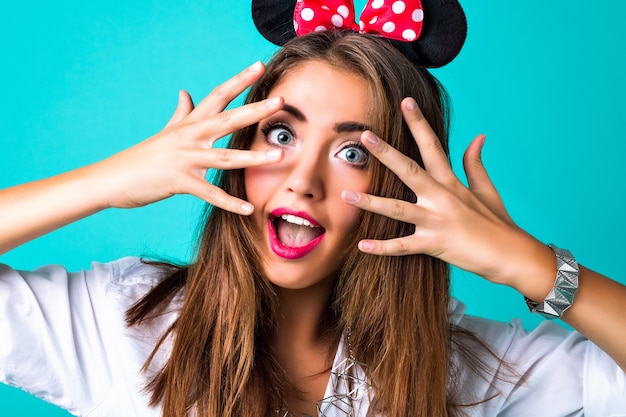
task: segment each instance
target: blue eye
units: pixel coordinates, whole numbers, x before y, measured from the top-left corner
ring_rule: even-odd
[[[263,133],[265,134],[268,143],[271,144],[283,146],[289,145],[294,141],[294,137],[291,131],[285,127],[280,125],[276,125],[265,129]]]
[[[369,154],[367,150],[361,145],[357,143],[349,144],[343,147],[336,155],[350,163],[355,165],[359,167],[364,167],[367,163],[369,159]]]

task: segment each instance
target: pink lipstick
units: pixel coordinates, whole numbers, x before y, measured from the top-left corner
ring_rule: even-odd
[[[319,225],[319,223],[306,212],[296,211],[286,208],[278,208],[272,212],[268,219],[267,224],[269,235],[270,246],[274,253],[280,257],[287,259],[298,259],[307,255],[317,247],[322,240],[325,234],[325,230]],[[288,222],[290,227],[310,227],[315,230],[311,235],[318,235],[302,246],[292,246],[284,243],[279,239],[277,227],[285,227]],[[285,222],[279,226],[279,222]]]

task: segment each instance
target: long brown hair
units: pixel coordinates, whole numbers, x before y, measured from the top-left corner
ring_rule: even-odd
[[[129,325],[139,325],[153,316],[178,293],[184,293],[184,301],[177,320],[160,341],[173,335],[173,347],[165,365],[152,379],[148,387],[152,405],[163,404],[163,416],[182,417],[192,413],[199,417],[272,415],[291,388],[285,383],[288,379],[268,348],[268,339],[276,326],[277,302],[273,287],[263,275],[257,248],[258,237],[249,218],[214,208],[209,210],[194,262],[188,268],[179,268],[131,308],[127,314]],[[448,265],[438,259],[423,255],[389,257],[364,254],[355,247],[361,238],[385,239],[412,234],[414,226],[367,212],[362,212],[358,229],[337,277],[325,329],[336,338],[347,328],[351,329],[351,345],[356,358],[367,365],[367,372],[376,392],[370,411],[390,417],[457,415],[462,407],[454,402],[454,390],[450,380],[452,351],[459,351],[475,372],[486,372],[475,347],[487,348],[471,334],[449,324],[450,274]],[[401,99],[413,96],[448,153],[448,101],[444,89],[427,70],[413,65],[385,40],[352,32],[326,31],[297,38],[281,48],[268,64],[265,74],[250,90],[245,102],[254,102],[265,98],[284,75],[306,61],[321,61],[363,77],[370,87],[371,100],[369,107],[375,133],[406,155],[422,163],[419,151],[399,111]],[[373,160],[371,194],[415,202],[415,195],[392,173]],[[217,181],[229,194],[246,198],[242,170],[222,172]],[[241,149],[249,147],[257,126],[253,125],[234,134],[228,146]]]

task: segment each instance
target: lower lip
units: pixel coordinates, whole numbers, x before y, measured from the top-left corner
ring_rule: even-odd
[[[291,247],[283,245],[278,238],[276,234],[276,231],[271,218],[268,218],[267,226],[268,226],[270,246],[274,253],[280,257],[283,258],[292,260],[301,258],[307,255],[317,247],[325,235],[323,234],[319,236],[304,246],[300,247]]]

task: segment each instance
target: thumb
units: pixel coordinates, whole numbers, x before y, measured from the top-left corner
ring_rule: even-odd
[[[187,91],[183,90],[179,91],[178,103],[177,108],[165,127],[168,127],[174,124],[179,122],[183,119],[194,109],[194,105],[191,97]]]

